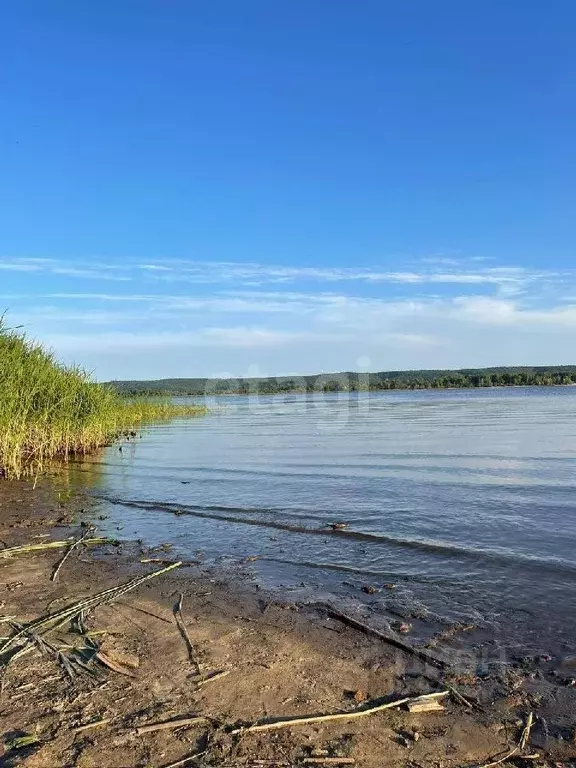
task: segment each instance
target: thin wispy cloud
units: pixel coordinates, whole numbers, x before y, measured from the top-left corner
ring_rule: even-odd
[[[386,270],[376,267],[347,267],[289,266],[227,261],[218,262],[165,260],[157,263],[143,263],[127,260],[121,265],[104,262],[92,261],[72,264],[54,259],[0,259],[0,270],[41,272],[86,280],[103,280],[126,281],[142,278],[144,282],[177,282],[225,284],[229,283],[240,284],[247,282],[259,284],[268,283],[333,283],[352,282],[406,284],[460,284],[495,285],[522,284],[539,280],[559,279],[576,273],[546,272],[515,267],[492,267],[471,269],[466,262],[445,258],[429,260],[436,268]]]
[[[269,266],[269,265],[221,262],[222,263],[199,263],[192,265],[147,265],[146,270],[159,270],[161,274],[156,275],[155,279],[170,282],[184,281],[205,283],[209,282],[220,283],[253,280],[288,283],[293,282],[355,282],[416,284],[420,283],[475,284],[496,284],[514,283],[538,279],[543,274],[514,269],[455,270],[450,272],[430,270],[412,271],[391,271],[374,268],[338,268]]]
[[[125,282],[133,279],[131,276],[118,274],[105,268],[96,270],[90,269],[82,269],[70,267],[63,267],[55,266],[48,270],[48,271],[55,275],[59,275],[90,280],[108,280]]]
[[[8,271],[21,272],[32,272],[41,271],[41,267],[38,265],[29,263],[21,262],[4,262],[0,261],[0,270]]]
[[[209,375],[224,368],[240,375],[255,367],[268,373],[289,370],[301,373],[355,368],[358,355],[370,360],[371,368],[457,367],[461,365],[542,363],[566,360],[566,338],[576,331],[576,301],[569,301],[571,291],[576,297],[576,272],[534,269],[440,256],[394,264],[395,269],[373,267],[289,266],[227,261],[218,262],[128,259],[117,265],[103,260],[1,259],[3,300],[10,311],[10,321],[53,348],[66,359],[94,368],[101,378]]]
[[[314,341],[328,342],[333,339],[325,334],[303,331],[275,331],[266,328],[239,326],[237,327],[210,327],[195,331],[169,331],[161,333],[155,332],[144,334],[133,332],[112,332],[89,336],[70,334],[54,335],[53,340],[55,345],[62,349],[76,350],[81,346],[94,350],[131,350],[138,349],[147,350],[170,347],[184,349],[188,347],[228,347],[248,349],[283,346],[290,344]]]

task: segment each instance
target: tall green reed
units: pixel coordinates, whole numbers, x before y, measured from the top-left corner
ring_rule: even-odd
[[[51,459],[67,459],[74,454],[88,453],[118,438],[122,433],[146,422],[196,415],[205,411],[203,407],[179,405],[153,398],[126,398],[119,395],[110,387],[94,382],[83,369],[58,363],[53,354],[18,331],[7,329],[0,317],[0,473],[7,477],[19,477],[40,472]]]

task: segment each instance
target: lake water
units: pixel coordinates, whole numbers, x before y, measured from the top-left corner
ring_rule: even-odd
[[[99,528],[154,545],[169,541],[183,557],[196,557],[199,550],[206,561],[249,572],[265,586],[279,588],[293,600],[335,600],[346,609],[363,601],[370,616],[380,625],[402,617],[414,622],[415,639],[422,639],[446,623],[457,621],[482,627],[512,651],[573,652],[576,648],[576,387],[396,392],[373,394],[220,398],[208,417],[156,426],[121,451],[112,446],[94,465],[78,464],[76,471],[90,476],[99,511],[109,515]],[[347,529],[333,531],[329,525],[346,521]],[[367,595],[360,587],[371,585],[380,591]],[[241,564],[250,555],[259,559]]]

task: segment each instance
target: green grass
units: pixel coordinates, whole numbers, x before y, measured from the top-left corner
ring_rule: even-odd
[[[206,411],[198,406],[175,405],[171,401],[154,398],[129,398],[119,395],[111,387],[94,382],[82,369],[60,364],[51,353],[19,332],[7,329],[0,318],[0,473],[7,478],[40,473],[49,461],[56,459],[67,460],[71,455],[88,453],[117,439],[121,434],[147,422],[198,415]]]

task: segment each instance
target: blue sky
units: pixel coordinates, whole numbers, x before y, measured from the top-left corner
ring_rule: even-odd
[[[576,299],[576,99],[576,6],[572,0],[436,0],[361,0],[171,0],[102,0],[98,3],[26,0],[2,4],[0,47],[0,302],[10,320],[50,346],[65,360],[83,364],[101,379],[209,375],[267,375],[339,370],[575,363]]]

